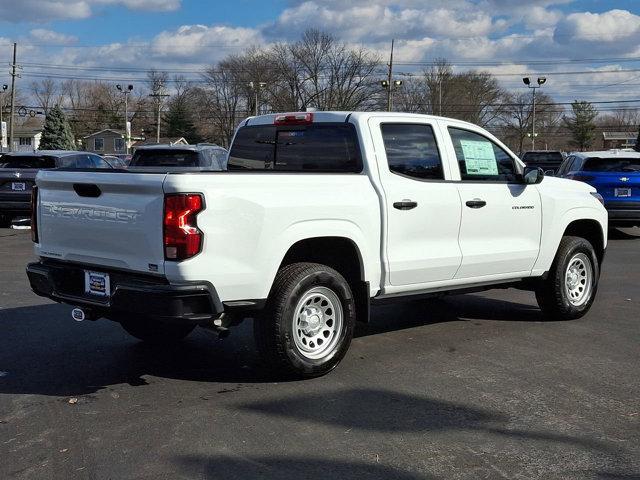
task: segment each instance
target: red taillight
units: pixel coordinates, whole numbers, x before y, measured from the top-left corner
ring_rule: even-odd
[[[195,256],[201,251],[203,234],[198,228],[196,218],[197,214],[204,209],[202,194],[166,194],[164,201],[164,251],[166,260],[183,260]]]
[[[38,234],[37,215],[38,193],[38,186],[33,186],[31,194],[31,238],[34,243],[38,243]]]
[[[307,125],[313,123],[313,113],[309,112],[301,112],[299,113],[291,113],[277,114],[274,119],[274,125]]]

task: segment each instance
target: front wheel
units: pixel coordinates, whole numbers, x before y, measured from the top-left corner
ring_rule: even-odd
[[[580,318],[588,312],[595,298],[600,273],[598,261],[593,247],[589,241],[581,237],[565,236],[561,241],[554,261],[547,277],[536,290],[536,298],[541,309],[546,316],[556,320],[564,320]]]
[[[326,374],[338,365],[348,350],[353,334],[355,322],[355,302],[349,285],[342,275],[333,269],[324,265],[312,263],[295,263],[282,268],[277,274],[264,312],[254,320],[254,334],[260,355],[276,373],[299,377],[313,377]]]

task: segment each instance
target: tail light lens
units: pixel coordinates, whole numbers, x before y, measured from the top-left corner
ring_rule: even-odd
[[[39,240],[38,235],[37,212],[38,198],[38,187],[33,185],[31,196],[31,238],[34,243],[38,243]]]
[[[201,252],[203,236],[197,225],[196,215],[204,209],[204,202],[201,194],[167,194],[164,200],[164,251],[166,260],[184,260],[192,257]]]

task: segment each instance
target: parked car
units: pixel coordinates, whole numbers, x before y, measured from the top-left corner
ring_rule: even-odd
[[[19,218],[24,222],[29,218],[31,210],[31,191],[35,181],[36,174],[42,169],[62,168],[101,169],[108,169],[112,167],[97,154],[75,151],[48,151],[42,150],[33,152],[17,152],[5,153],[0,160],[0,223],[6,225]]]
[[[307,377],[325,374],[339,364],[350,344],[356,320],[368,322],[370,304],[420,296],[514,286],[533,291],[547,318],[572,319],[585,315],[594,300],[607,239],[607,214],[593,186],[543,175],[542,169],[525,167],[505,145],[481,127],[457,120],[416,114],[361,112],[306,112],[257,116],[242,122],[233,139],[226,172],[126,173],[115,175],[50,171],[39,173],[32,232],[39,261],[26,268],[34,292],[74,306],[73,315],[78,320],[105,317],[119,322],[131,335],[146,341],[177,341],[200,325],[225,334],[245,317],[252,317],[257,345],[266,362],[283,374]]]
[[[222,170],[226,169],[227,150],[216,145],[210,144],[199,144],[195,145],[150,145],[138,147],[134,153],[129,165],[131,167],[161,167],[196,168],[212,170]]]
[[[526,166],[531,167],[537,167],[543,169],[548,174],[554,174],[560,166],[564,160],[564,157],[561,151],[547,150],[531,150],[533,151],[528,151],[523,154],[522,159]]]
[[[558,172],[558,176],[584,182],[594,187],[603,198],[605,207],[609,215],[609,227],[640,226],[640,152],[630,151],[610,150],[608,151],[578,152],[570,155],[562,165]]]
[[[128,165],[126,160],[124,158],[116,156],[109,155],[105,155],[101,157],[113,168],[120,169],[126,169]]]

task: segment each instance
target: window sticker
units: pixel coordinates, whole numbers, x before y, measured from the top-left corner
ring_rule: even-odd
[[[464,156],[466,172],[469,175],[499,175],[495,154],[491,142],[470,140],[460,140]]]

